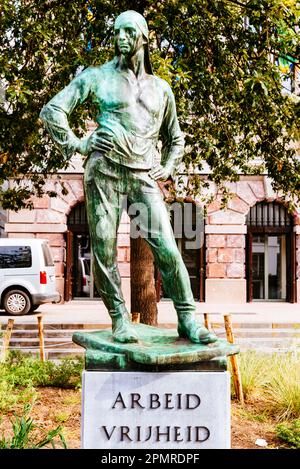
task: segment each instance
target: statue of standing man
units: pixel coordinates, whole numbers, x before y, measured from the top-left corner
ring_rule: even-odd
[[[77,76],[42,109],[41,118],[66,160],[77,151],[87,157],[85,163],[84,185],[88,220],[94,258],[94,272],[97,289],[112,319],[113,340],[125,343],[139,341],[130,319],[121,290],[121,280],[117,265],[117,232],[123,208],[123,202],[126,197],[129,205],[138,204],[143,208],[139,214],[140,230],[152,251],[161,274],[164,290],[173,301],[178,317],[178,335],[187,338],[192,342],[206,344],[217,341],[217,337],[195,321],[195,305],[188,273],[176,244],[166,207],[156,181],[166,180],[175,173],[182,159],[184,148],[184,139],[178,123],[174,96],[167,82],[153,74],[149,57],[148,26],[143,16],[134,11],[126,11],[118,16],[114,24],[115,40],[115,58],[101,66],[89,67]],[[68,118],[75,107],[90,97],[98,110],[96,118],[98,127],[92,134],[81,139],[77,138],[70,128]],[[158,151],[158,139],[162,141],[161,164],[154,164]]]

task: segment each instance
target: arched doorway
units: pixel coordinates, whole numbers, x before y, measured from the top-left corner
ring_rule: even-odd
[[[178,248],[181,254],[189,275],[193,295],[195,300],[201,302],[205,302],[205,254],[204,217],[202,208],[192,201],[176,202],[176,201],[167,206],[170,213],[170,219]],[[155,276],[157,300],[164,299],[168,299],[163,289],[160,273],[156,267],[155,272]]]
[[[268,203],[264,201],[257,204],[251,208],[247,216],[247,270],[248,292],[248,301],[283,301],[296,302],[296,273],[295,250],[295,235],[293,232],[293,218],[282,204],[275,202]]]
[[[68,301],[73,298],[91,298],[99,297],[94,284],[92,264],[93,264],[93,258],[91,250],[91,246],[86,212],[85,203],[81,202],[74,207],[69,214],[67,223],[68,229],[66,236],[66,256],[65,289],[65,300]]]

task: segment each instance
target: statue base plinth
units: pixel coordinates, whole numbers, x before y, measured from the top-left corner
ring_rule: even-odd
[[[207,345],[191,343],[188,339],[179,338],[176,330],[160,328],[139,324],[133,324],[139,339],[138,343],[128,343],[124,344],[113,341],[111,329],[106,329],[93,332],[76,332],[73,336],[73,341],[77,344],[86,348],[86,370],[93,370],[146,371],[198,370],[223,371],[227,369],[227,356],[239,353],[238,347],[222,339],[214,343]]]
[[[151,449],[157,451],[161,449],[196,450],[198,459],[194,462],[200,464],[201,458],[200,449],[230,449],[230,375],[228,371],[206,371],[156,372],[84,371],[82,387],[82,449],[106,449],[105,455],[109,455],[109,449],[118,450]],[[138,458],[144,455],[139,454]]]
[[[139,339],[138,343],[124,344],[113,341],[111,329],[100,330],[95,332],[76,332],[73,336],[73,341],[86,348],[86,370],[83,374],[82,391],[82,448],[87,449],[206,449],[230,448],[230,375],[227,370],[227,356],[238,353],[238,347],[221,340],[209,345],[195,344],[185,339],[179,338],[176,330],[158,328],[135,323],[133,326]]]

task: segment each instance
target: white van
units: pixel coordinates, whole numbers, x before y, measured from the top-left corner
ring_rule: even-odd
[[[81,278],[81,283],[82,293],[87,296],[90,296],[90,258],[84,257],[79,257],[78,260],[78,276],[80,280]]]
[[[50,249],[48,245],[47,240],[39,239],[0,238],[0,309],[4,309],[8,314],[15,315],[24,315],[35,310],[43,303],[60,301],[60,294],[56,291],[55,272],[55,268]]]

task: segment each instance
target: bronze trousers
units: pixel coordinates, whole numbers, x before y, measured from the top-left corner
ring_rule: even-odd
[[[151,249],[161,274],[164,291],[173,301],[178,317],[195,312],[195,304],[192,292],[188,273],[176,244],[167,209],[157,183],[149,177],[148,171],[133,169],[111,161],[98,152],[93,152],[87,160],[85,167],[84,183],[88,221],[94,258],[94,276],[97,289],[110,315],[127,313],[121,287],[121,279],[117,264],[117,233],[123,209],[127,210],[131,220],[131,235],[139,234],[144,237]]]

